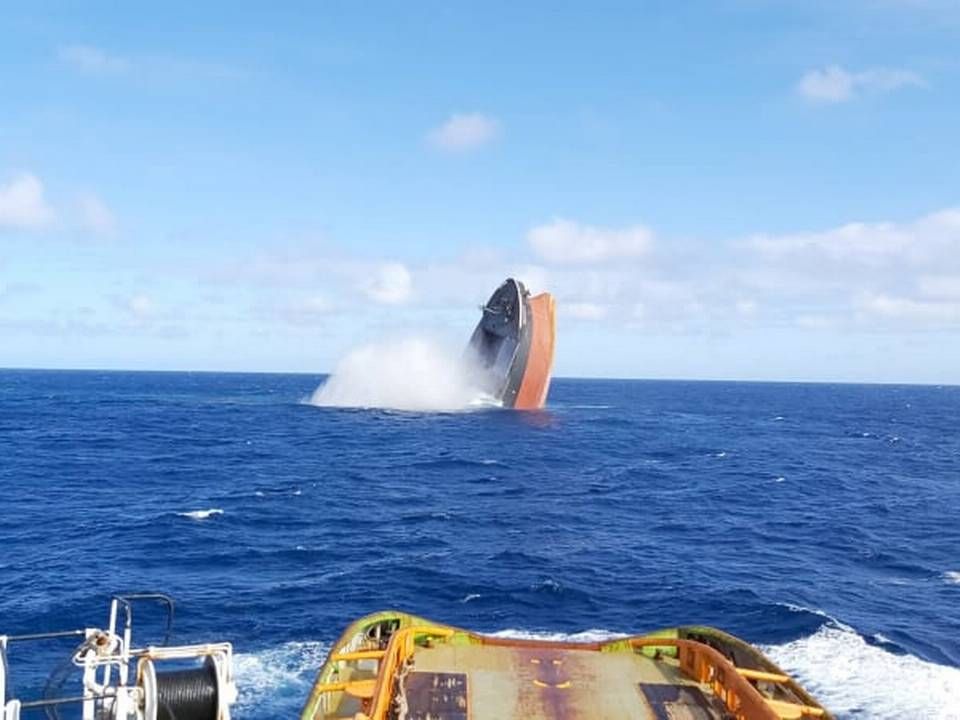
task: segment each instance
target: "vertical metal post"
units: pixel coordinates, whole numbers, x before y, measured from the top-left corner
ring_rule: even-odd
[[[6,685],[7,663],[6,658],[7,636],[0,636],[0,708],[3,708],[6,702]],[[5,720],[5,712],[0,716],[0,720]]]
[[[94,720],[95,716],[95,701],[93,697],[93,689],[96,684],[96,667],[91,660],[91,654],[96,652],[88,644],[84,652],[83,658],[84,662],[83,685],[83,691],[86,699],[83,701],[82,720]],[[85,638],[89,641],[97,632],[92,629],[87,629],[85,633]]]
[[[110,609],[109,624],[108,631],[112,639],[115,634],[118,608],[118,601],[115,597],[111,602]],[[109,685],[111,677],[111,666],[107,664],[104,670],[103,686],[105,687]]]
[[[2,720],[20,720],[20,712],[21,704],[19,700],[14,699],[7,703],[3,710]]]

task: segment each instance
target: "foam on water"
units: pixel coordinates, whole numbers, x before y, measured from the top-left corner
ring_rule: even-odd
[[[497,404],[480,390],[475,380],[476,374],[462,350],[454,350],[436,341],[422,338],[408,338],[396,341],[367,345],[354,350],[338,363],[330,377],[314,392],[309,402],[316,406],[375,408],[424,412],[457,411]]]
[[[952,584],[956,584],[960,585],[960,571],[948,571],[943,573],[943,579],[947,582]]]
[[[839,718],[866,717],[879,720],[899,718],[928,718],[932,720],[960,720],[960,669],[928,662],[911,655],[899,655],[870,644],[853,630],[827,623],[812,635],[779,645],[760,646],[760,650],[794,677]],[[280,717],[294,716],[304,703],[314,680],[329,651],[329,644],[320,642],[289,642],[255,653],[239,653],[234,657],[239,694],[236,716],[240,718],[260,717],[264,707],[270,707],[271,716]],[[602,629],[591,629],[573,633],[554,632],[509,628],[490,634],[495,637],[574,642],[598,642],[624,637],[623,633]]]
[[[760,647],[762,651],[794,677],[823,704],[839,717],[867,717],[878,720],[901,718],[924,718],[932,720],[960,720],[960,669],[927,662],[911,655],[898,655],[868,643],[864,638],[848,629],[825,625],[812,635],[784,644]]]
[[[571,633],[516,629],[510,628],[499,631],[490,634],[490,636],[526,640],[538,640],[554,642],[581,642],[585,643],[600,642],[627,636],[625,634],[602,629],[592,629]]]
[[[838,717],[867,717],[878,720],[901,718],[923,718],[933,720],[960,720],[960,669],[928,662],[911,655],[898,655],[870,644],[853,630],[832,620],[812,635],[785,644],[761,646],[760,650],[794,677],[821,702]],[[624,637],[622,633],[599,629],[593,629],[571,634],[567,633],[507,629],[491,634],[497,637],[554,641],[595,642]]]
[[[187,511],[175,513],[179,516],[199,521],[208,519],[212,516],[221,515],[225,512],[221,509],[217,508],[212,508],[211,509]]]
[[[238,718],[251,718],[266,717],[263,713],[265,707],[270,707],[270,717],[296,717],[306,700],[311,686],[329,651],[329,645],[319,642],[289,642],[280,646],[266,649],[257,653],[239,653],[234,656],[235,675],[238,691],[236,714]]]

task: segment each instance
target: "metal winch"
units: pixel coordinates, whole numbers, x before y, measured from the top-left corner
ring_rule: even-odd
[[[112,597],[107,629],[92,628],[22,635],[0,635],[0,720],[19,720],[26,711],[42,710],[49,720],[59,720],[61,707],[80,705],[81,720],[230,720],[230,705],[236,700],[231,643],[167,646],[173,619],[174,602],[169,596],[157,593],[116,596]],[[27,700],[8,696],[10,676],[7,653],[13,644],[67,639],[71,637],[83,638],[66,662],[52,672],[42,698]],[[160,602],[167,610],[166,637],[159,646],[134,647],[132,634],[133,610],[135,603]],[[64,686],[75,669],[83,675],[80,694],[64,692]]]

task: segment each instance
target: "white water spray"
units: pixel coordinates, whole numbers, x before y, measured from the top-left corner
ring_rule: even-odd
[[[456,411],[498,404],[479,389],[478,372],[460,349],[454,350],[438,342],[421,338],[409,338],[396,341],[367,345],[353,350],[338,364],[329,378],[313,394],[309,403],[319,406],[376,408],[426,412]]]

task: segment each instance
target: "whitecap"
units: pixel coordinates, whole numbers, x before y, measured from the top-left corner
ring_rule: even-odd
[[[516,629],[510,628],[491,633],[492,637],[497,637],[526,640],[537,640],[557,642],[601,642],[628,636],[626,634],[602,629],[592,629],[571,633]]]
[[[269,707],[276,717],[293,717],[299,711],[314,679],[326,658],[329,648],[327,644],[319,642],[288,642],[282,645],[252,653],[238,653],[234,655],[234,671],[239,694],[237,716],[259,717],[264,707]]]
[[[952,584],[956,584],[960,585],[960,571],[945,571],[942,576],[945,581]]]
[[[464,597],[461,601],[463,603],[467,603],[473,600],[481,598],[483,595],[475,593],[470,593]]]
[[[210,508],[212,509],[201,510],[197,510],[175,513],[179,516],[199,521],[205,520],[213,516],[221,515],[225,512],[218,508]]]
[[[555,593],[563,590],[562,585],[557,581],[551,578],[548,578],[531,586],[530,589],[535,591],[544,590],[548,590]]]
[[[928,662],[911,655],[899,655],[871,644],[850,629],[826,625],[810,636],[780,645],[762,646],[761,650],[795,678],[836,716],[867,717],[877,720],[892,720],[896,718],[923,718],[933,720],[957,719],[956,700],[960,695],[960,669]]]

